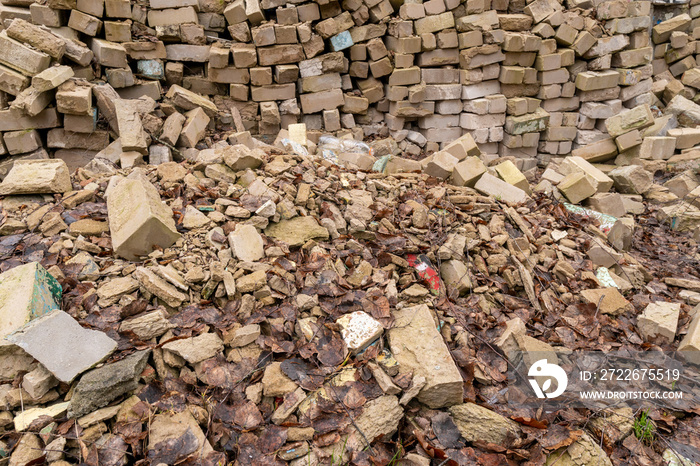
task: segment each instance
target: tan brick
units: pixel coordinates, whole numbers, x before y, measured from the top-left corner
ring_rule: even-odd
[[[226,67],[224,68],[208,68],[207,72],[207,76],[209,80],[216,83],[237,84],[248,84],[250,81],[250,73],[248,69],[241,69],[234,67]]]
[[[311,76],[301,79],[301,89],[303,93],[314,92],[318,92],[336,88],[341,88],[342,84],[342,80],[339,73],[328,73],[317,76]]]
[[[261,102],[279,100],[285,100],[294,98],[296,93],[296,87],[292,82],[287,84],[276,84],[258,87],[251,87],[251,99],[257,102]],[[342,91],[338,90],[342,94]]]
[[[100,39],[92,39],[91,48],[98,63],[105,67],[122,68],[128,68],[126,49],[120,44]]]
[[[400,69],[396,69],[392,72],[388,82],[390,86],[400,86],[421,83],[421,69],[418,67],[409,67],[411,68]]]
[[[193,23],[198,24],[198,18],[196,10],[190,6],[190,7],[156,10],[151,9],[148,13],[148,25],[153,28],[157,26],[163,26],[179,24]]]
[[[22,74],[4,66],[0,65],[0,91],[2,91],[12,95],[18,95],[23,90],[29,86],[30,79]]]
[[[619,72],[612,70],[597,72],[589,71],[578,73],[576,77],[576,87],[583,91],[589,91],[610,88],[617,86],[619,81]]]
[[[441,14],[417,19],[414,24],[416,34],[419,35],[426,33],[432,33],[446,29],[451,28],[455,26],[455,20],[452,12],[446,12]]]
[[[130,1],[126,0],[105,0],[105,12],[107,17],[112,18],[118,18],[131,19],[131,8]]]
[[[66,48],[66,43],[64,39],[48,32],[48,31],[21,19],[17,17],[6,30],[7,36],[30,45],[44,52],[56,60],[60,60],[65,52]]]
[[[596,194],[596,189],[584,172],[576,172],[565,176],[563,180],[556,186],[566,197],[571,203],[576,204]]]
[[[76,84],[76,81],[67,81],[59,86],[56,96],[56,105],[59,112],[80,115],[92,113],[92,91],[90,85]]]
[[[262,66],[267,66],[285,64],[292,64],[301,61],[305,58],[303,49],[301,45],[293,45],[277,45],[269,47],[259,48],[257,49],[258,57],[258,63]],[[234,53],[234,61],[235,59],[235,51]]]
[[[247,19],[245,8],[245,4],[244,0],[235,0],[227,5],[224,10],[223,13],[225,17],[228,24],[233,25],[245,22]]]
[[[19,131],[7,132],[3,134],[3,138],[7,152],[11,155],[16,155],[31,152],[42,147],[42,140],[37,130],[23,130]]]
[[[164,46],[166,49],[166,59],[174,61],[183,61],[203,63],[208,61],[209,59],[210,46],[206,45],[174,44]]]
[[[345,113],[356,114],[363,114],[367,113],[369,102],[367,98],[363,97],[353,96],[345,93],[344,98],[344,104],[340,110]]]
[[[51,8],[47,5],[41,5],[37,3],[33,3],[29,6],[31,14],[31,22],[38,25],[43,25],[49,27],[59,27],[64,26],[67,22],[67,11],[63,10],[56,10]],[[129,8],[129,15],[131,14],[131,10]]]
[[[691,24],[691,17],[687,14],[684,13],[673,17],[656,25],[652,29],[652,39],[655,44],[659,44],[668,41],[673,31],[684,31]]]
[[[342,106],[344,103],[344,96],[342,90],[338,89],[332,89],[326,91],[300,95],[300,99],[302,111],[307,114],[316,113],[325,110],[330,110]]]
[[[48,54],[29,48],[20,42],[8,37],[5,31],[0,32],[0,63],[14,69],[27,76],[33,76],[46,69],[50,65],[51,58]]]
[[[571,155],[580,157],[591,163],[604,162],[613,158],[618,152],[616,144],[612,138],[607,138],[601,140],[577,149],[574,149],[571,153]]]
[[[102,21],[90,15],[83,13],[76,9],[71,11],[71,12],[68,24],[69,27],[92,37],[96,36],[101,31],[102,25]]]
[[[654,118],[648,105],[641,105],[631,110],[625,111],[606,120],[605,125],[608,132],[612,137],[617,137],[632,130],[644,128],[653,124]]]

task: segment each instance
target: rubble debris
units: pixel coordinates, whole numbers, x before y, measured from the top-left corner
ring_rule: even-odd
[[[655,2],[460,2],[436,0],[398,4],[386,0],[317,2],[155,0],[134,4],[124,0],[30,3],[14,0],[0,7],[0,257],[4,344],[0,345],[0,425],[7,434],[0,447],[10,463],[189,464],[470,463],[592,464],[659,463],[668,443],[645,446],[629,433],[629,412],[560,408],[556,413],[535,410],[520,401],[505,373],[523,350],[542,351],[550,363],[564,363],[570,350],[677,351],[689,362],[699,362],[700,334],[698,267],[700,124],[697,5]],[[692,405],[680,402],[667,411],[649,410],[670,445],[690,443],[684,433],[698,431]],[[70,353],[64,368],[55,347]]]

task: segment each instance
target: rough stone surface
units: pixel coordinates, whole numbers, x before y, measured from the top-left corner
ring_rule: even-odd
[[[463,392],[461,376],[442,338],[435,325],[430,309],[425,305],[419,305],[394,311],[395,325],[388,333],[389,342],[393,355],[402,367],[414,371],[414,377],[418,375],[425,377],[427,383],[418,396],[418,400],[432,408],[444,407],[462,402]]]
[[[287,244],[290,247],[296,247],[301,246],[311,239],[318,239],[323,240],[329,238],[329,234],[327,229],[319,225],[317,221],[310,217],[294,217],[294,218],[270,224],[264,231],[265,235],[269,237]]]
[[[520,431],[516,423],[493,411],[472,403],[466,403],[453,406],[449,409],[451,415],[461,435],[469,442],[474,442],[479,441],[503,445],[507,444],[509,440],[515,439],[519,436]]]
[[[667,341],[672,342],[675,337],[680,311],[680,303],[655,302],[648,305],[643,312],[637,319],[637,327],[641,335],[648,340],[658,337],[665,339]]]
[[[28,160],[24,161],[16,161],[13,167],[0,185],[0,195],[36,194],[41,193],[64,193],[72,190],[69,172],[67,165],[63,160]]]
[[[113,400],[137,388],[138,384],[138,379],[146,364],[151,351],[143,350],[132,354],[119,361],[92,370],[83,375],[75,388],[68,410],[68,416],[72,418],[79,417],[107,405]]]
[[[163,346],[164,350],[171,352],[181,357],[189,363],[194,364],[210,358],[214,356],[218,353],[223,350],[223,341],[214,333],[206,333],[196,337],[178,340],[167,343]]]
[[[60,310],[55,310],[33,320],[5,338],[20,347],[35,358],[59,380],[63,382],[70,383],[75,377],[105,360],[117,348],[117,343],[102,332],[81,327],[77,321],[68,314]],[[50,346],[45,344],[51,342]]]
[[[264,258],[263,240],[257,229],[251,225],[238,225],[236,229],[229,234],[228,239],[233,255],[240,260],[254,262]]]

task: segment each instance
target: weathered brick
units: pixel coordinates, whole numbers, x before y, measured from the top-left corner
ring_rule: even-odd
[[[20,42],[8,37],[4,30],[0,34],[0,63],[1,63],[27,76],[33,76],[47,68],[50,64],[51,58],[48,54],[29,48]]]

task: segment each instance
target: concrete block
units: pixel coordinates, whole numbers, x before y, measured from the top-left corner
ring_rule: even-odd
[[[165,249],[172,245],[180,236],[176,229],[171,209],[163,204],[156,188],[143,177],[135,175],[130,178],[122,179],[114,178],[107,193],[107,205],[110,230],[115,254],[128,260],[136,260],[141,256],[146,256],[152,252],[155,245]],[[134,203],[133,199],[140,199],[139,203]]]

